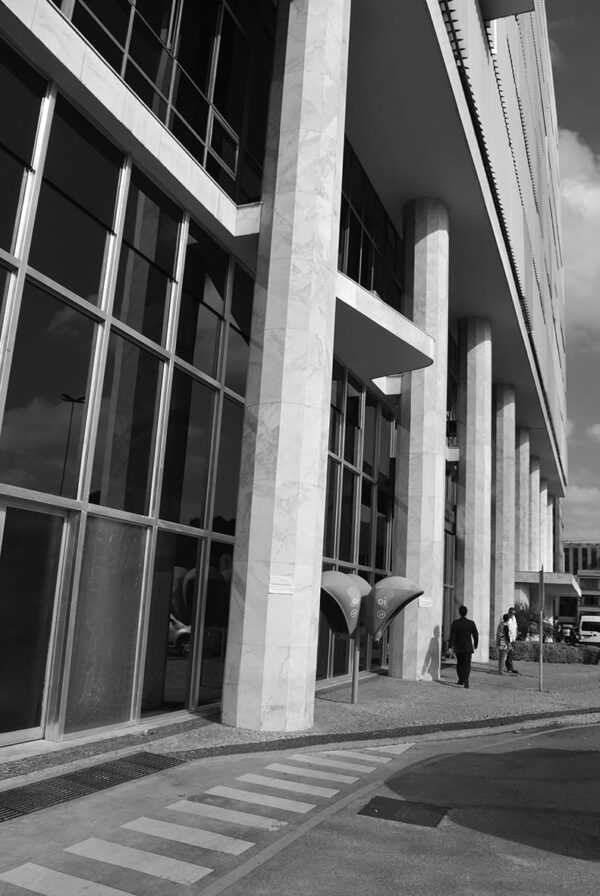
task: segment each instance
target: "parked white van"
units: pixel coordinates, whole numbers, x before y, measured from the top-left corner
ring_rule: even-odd
[[[581,615],[579,622],[579,636],[581,644],[591,644],[600,646],[600,614],[596,615]]]

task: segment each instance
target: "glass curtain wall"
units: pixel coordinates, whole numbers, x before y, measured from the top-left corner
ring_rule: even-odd
[[[378,398],[357,380],[339,362],[334,361],[332,379],[328,465],[323,555],[325,568],[358,574],[372,584],[391,573],[391,546],[393,519],[395,453],[396,449],[396,422],[393,415]],[[322,613],[319,630],[317,679],[348,674],[350,667],[351,643],[348,638],[333,635]],[[386,660],[384,642],[373,642],[365,636],[361,643],[360,668],[372,668],[382,665]]]
[[[7,715],[9,729],[50,726],[56,735],[128,722],[143,713],[190,707],[219,698],[222,680],[253,286],[251,276],[102,133],[3,43],[0,47],[0,102],[5,106],[0,137],[0,181],[8,185],[0,213],[0,287],[2,298],[0,395],[0,618],[18,650],[14,630],[29,631],[27,652],[18,653],[30,672],[22,678],[23,711]],[[45,577],[38,581],[27,563],[27,543]],[[18,607],[17,594],[29,595]]]
[[[87,40],[226,192],[238,202],[256,201],[260,198],[268,103],[274,49],[276,6],[271,0],[71,0],[53,0]]]

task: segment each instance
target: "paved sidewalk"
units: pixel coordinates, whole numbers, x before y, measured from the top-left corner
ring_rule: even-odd
[[[600,666],[543,664],[543,691],[539,691],[539,669],[537,664],[520,662],[520,675],[497,675],[495,663],[473,665],[470,690],[457,686],[454,664],[444,664],[440,682],[408,682],[374,674],[360,680],[357,705],[350,703],[350,683],[318,692],[316,697],[314,727],[307,732],[273,733],[235,729],[219,724],[218,713],[181,717],[171,723],[153,726],[151,721],[118,735],[92,736],[59,744],[40,742],[0,748],[0,791],[141,750],[186,760],[218,755],[337,742],[384,741],[388,739],[454,736],[459,732],[503,726],[534,727],[562,724],[591,723],[600,721]]]

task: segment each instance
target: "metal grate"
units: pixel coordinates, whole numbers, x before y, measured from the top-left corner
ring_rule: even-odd
[[[360,810],[358,814],[409,824],[431,827],[436,827],[447,813],[447,808],[433,805],[382,797],[375,797]]]
[[[141,752],[49,779],[0,792],[0,823],[15,818],[81,797],[161,771],[181,765],[184,759],[145,752]]]

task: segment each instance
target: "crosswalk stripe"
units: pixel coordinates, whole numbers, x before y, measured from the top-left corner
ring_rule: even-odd
[[[371,766],[363,764],[349,763],[327,758],[321,755],[315,754],[296,754],[288,758],[295,761],[313,765],[323,766],[351,771],[366,772],[368,773],[376,770],[376,766]]]
[[[136,831],[169,840],[213,850],[232,855],[238,855],[252,847],[255,843],[225,836],[214,832],[198,829],[145,817],[141,817],[133,821],[123,824],[123,828]]]
[[[391,753],[395,755],[401,754],[405,752],[413,746],[413,743],[405,743],[403,744],[388,745],[378,746],[373,746],[365,748],[370,752],[373,751],[380,751],[384,753]]]
[[[260,793],[256,793],[226,786],[219,785],[204,791],[209,795],[220,796],[247,803],[281,809],[297,813],[304,814],[315,808],[315,804],[307,803]]]
[[[184,885],[194,883],[211,873],[212,869],[111,842],[91,838],[82,842],[66,848],[66,852],[142,873]]]
[[[273,763],[265,766],[265,770],[276,771],[281,773],[298,775],[298,776],[341,783],[354,783],[360,779],[358,777],[335,773],[302,768],[295,766],[287,765],[279,763]]]
[[[378,756],[374,756],[364,752],[347,750],[349,751],[342,750],[337,751],[325,751],[325,755],[328,756],[338,757],[342,759],[345,757],[352,759],[364,760],[383,764],[391,761],[391,757]]]
[[[0,874],[0,880],[45,896],[93,896],[133,896],[128,892],[59,872],[30,863]]]
[[[254,784],[276,789],[289,791],[301,794],[331,798],[340,792],[337,789],[295,782],[284,779],[276,778],[255,774],[245,774],[238,777],[236,780],[246,783]]]
[[[210,804],[193,801],[183,800],[166,807],[170,810],[186,812],[190,814],[234,823],[264,830],[275,831],[287,825],[286,821],[230,809]]]

